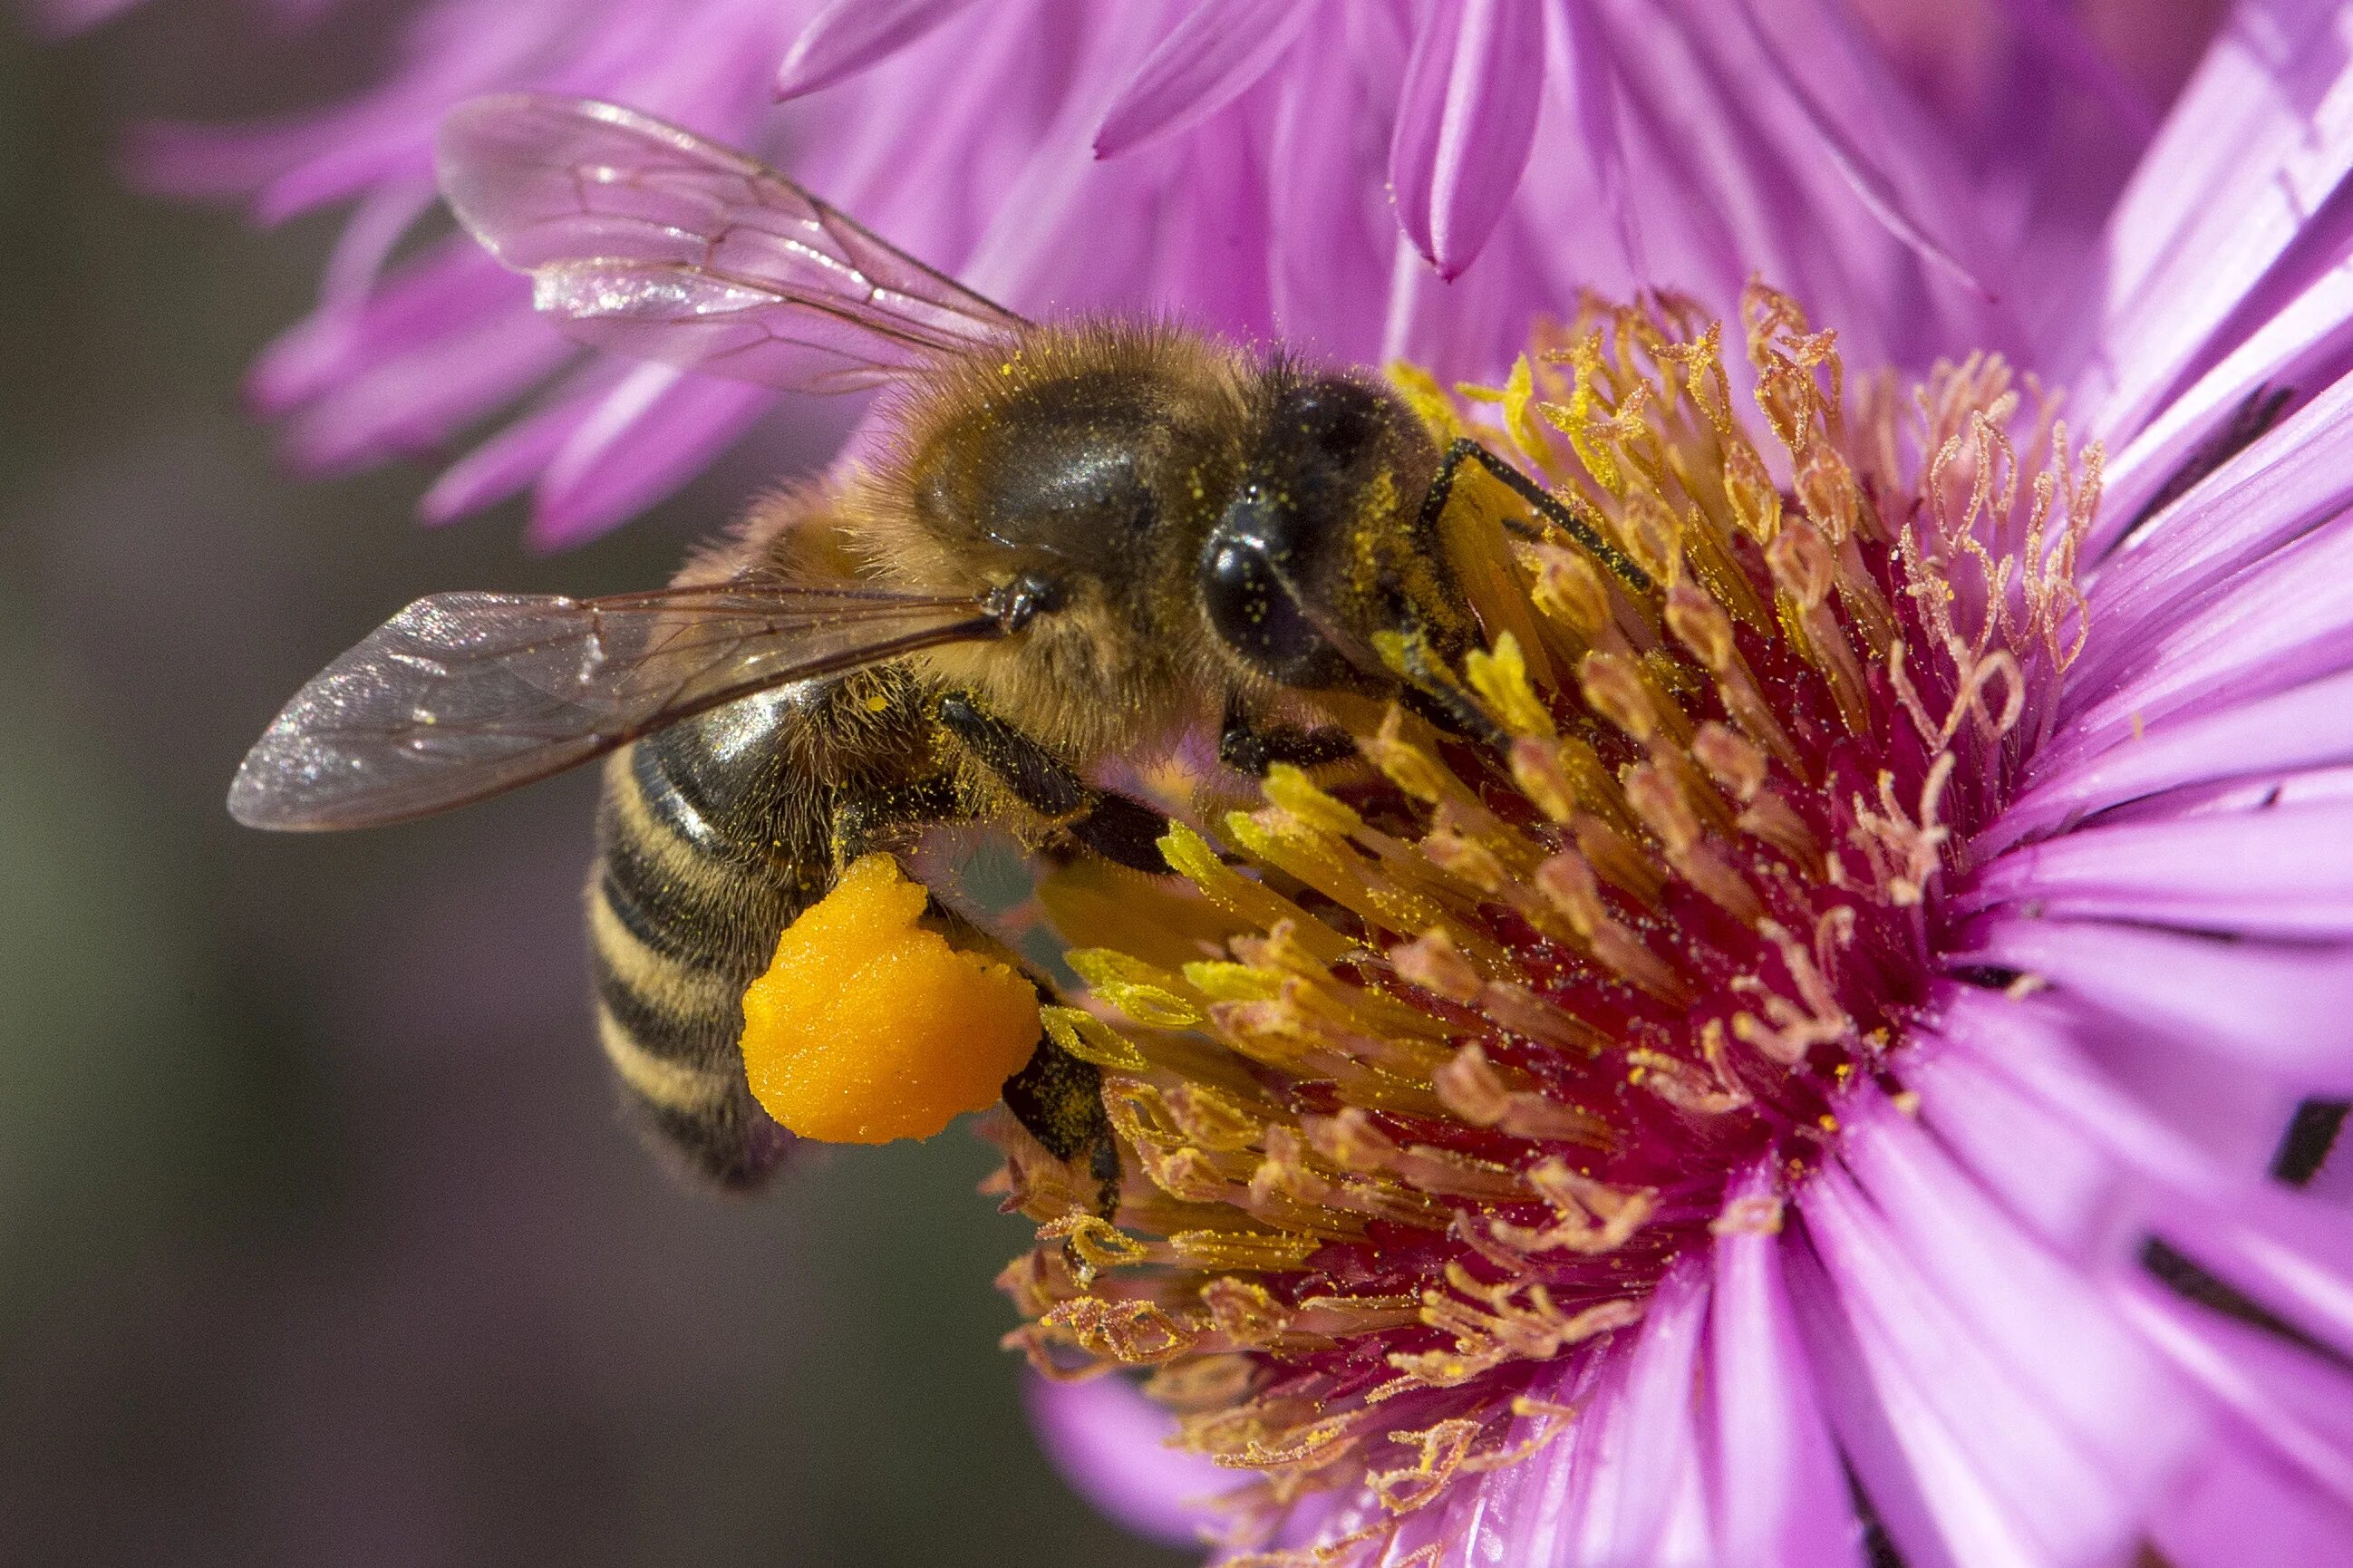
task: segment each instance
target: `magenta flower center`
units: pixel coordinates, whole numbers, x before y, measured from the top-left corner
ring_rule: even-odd
[[[1367,1542],[1441,1493],[1450,1477],[1525,1458],[1504,1436],[1514,1415],[1574,1413],[1535,1394],[1640,1318],[1657,1282],[1723,1226],[1778,1226],[1782,1194],[1836,1143],[1842,1087],[1873,1077],[1904,1106],[1905,1043],[1957,945],[1939,909],[2044,726],[2048,694],[2084,634],[2073,552],[2097,500],[2098,453],[2073,461],[2051,407],[2029,410],[1999,360],[1942,368],[1922,385],[1845,384],[1832,344],[1779,295],[1752,288],[1745,308],[1753,388],[1736,405],[1717,327],[1677,301],[1586,306],[1573,328],[1542,328],[1505,388],[1446,394],[1409,374],[1401,381],[1440,434],[1473,433],[1542,479],[1578,526],[1544,525],[1497,485],[1454,508],[1448,545],[1485,645],[1451,667],[1426,647],[1383,649],[1425,700],[1349,714],[1365,762],[1326,777],[1277,769],[1258,805],[1168,841],[1194,894],[1050,883],[1041,895],[1059,925],[1099,944],[1071,955],[1099,1010],[1049,1010],[1057,1037],[1102,1069],[1128,1174],[1116,1213],[1008,1123],[1008,1189],[1040,1237],[1005,1280],[1030,1323],[1015,1337],[1056,1376],[1141,1365],[1192,1447],[1261,1478],[1235,1500],[1238,1540],[1256,1544],[1303,1492],[1368,1488]]]

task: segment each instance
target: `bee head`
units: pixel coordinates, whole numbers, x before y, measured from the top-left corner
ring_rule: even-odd
[[[1304,373],[1277,363],[1261,383],[1257,446],[1230,500],[1202,543],[1195,574],[1202,614],[1231,656],[1278,684],[1311,689],[1366,689],[1385,683],[1381,666],[1372,650],[1375,633],[1419,625],[1440,614],[1450,597],[1436,582],[1436,552],[1419,539],[1418,502],[1437,463],[1433,445],[1412,412],[1386,390],[1349,374]]]

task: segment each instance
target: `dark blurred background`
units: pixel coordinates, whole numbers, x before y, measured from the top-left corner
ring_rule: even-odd
[[[992,1277],[1027,1235],[972,1191],[991,1161],[961,1126],[924,1145],[819,1152],[759,1202],[726,1206],[670,1185],[621,1126],[587,1025],[577,911],[594,781],[574,776],[443,820],[352,837],[268,837],[234,827],[220,799],[242,750],[301,679],[409,597],[450,586],[603,592],[661,582],[689,541],[823,438],[777,428],[649,520],[571,555],[531,557],[512,510],[438,533],[410,519],[423,468],[309,483],[282,471],[236,390],[251,352],[309,305],[332,224],[259,234],[233,214],[175,207],[127,192],[116,169],[123,129],[147,117],[223,119],[321,101],[369,69],[367,19],[254,48],[253,7],[173,0],[67,44],[37,43],[0,12],[0,1561],[34,1563],[1124,1564],[1188,1562],[1121,1536],[1063,1489],[1029,1439]]]

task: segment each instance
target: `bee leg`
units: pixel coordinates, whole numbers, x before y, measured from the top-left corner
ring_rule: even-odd
[[[1637,592],[1648,593],[1654,587],[1651,577],[1623,553],[1605,541],[1593,527],[1514,466],[1469,437],[1458,437],[1447,447],[1422,506],[1416,526],[1424,537],[1434,537],[1459,470],[1465,462],[1474,463],[1527,503],[1538,515],[1577,541]]]
[[[1120,865],[1155,875],[1171,871],[1157,845],[1170,826],[1165,815],[1116,793],[1096,789],[1026,733],[984,710],[967,695],[952,691],[939,699],[935,710],[941,722],[975,758],[998,778],[1017,799],[1090,849]]]
[[[1264,777],[1277,763],[1310,768],[1344,760],[1357,753],[1356,741],[1346,731],[1329,725],[1308,730],[1284,723],[1260,725],[1252,721],[1237,697],[1228,699],[1219,742],[1219,759],[1227,765],[1253,777]]]
[[[1095,1066],[1068,1053],[1042,1031],[1028,1062],[1002,1084],[1000,1095],[1015,1120],[1058,1160],[1082,1167],[1095,1183],[1098,1211],[1107,1219],[1117,1208],[1123,1173],[1117,1142],[1101,1094],[1102,1072]],[[987,953],[1013,967],[1030,982],[1042,1006],[1063,1005],[1058,991],[1005,943],[934,895],[927,907],[923,921],[960,950]]]
[[[1116,1138],[1103,1101],[1101,1069],[1064,1051],[1049,1037],[1042,1037],[1028,1063],[1001,1087],[1004,1102],[1018,1121],[1058,1160],[1082,1167],[1096,1184],[1096,1211],[1107,1219],[1117,1210],[1123,1171]]]
[[[1117,1142],[1101,1097],[1101,1070],[1065,1051],[1042,1031],[1027,1064],[1004,1083],[999,1093],[1014,1118],[1058,1160],[1081,1164],[1097,1184],[1098,1208],[1106,1218],[1116,1209],[1122,1175]],[[881,796],[838,804],[834,817],[833,850],[838,868],[914,828],[953,822],[968,816],[952,773],[944,772]],[[1060,1005],[1060,994],[1017,953],[982,927],[933,893],[923,921],[959,950],[981,952],[1012,966],[1030,982],[1042,1005]]]

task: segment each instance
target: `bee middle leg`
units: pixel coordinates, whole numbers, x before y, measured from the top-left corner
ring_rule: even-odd
[[[1166,816],[1124,795],[1092,786],[1049,750],[1018,728],[986,710],[966,693],[950,692],[938,699],[936,712],[943,726],[1022,804],[1086,847],[1120,865],[1157,875],[1172,871],[1158,846],[1170,826]]]

